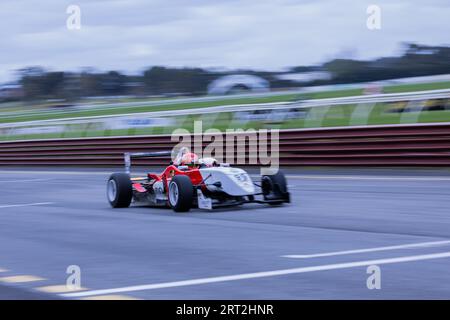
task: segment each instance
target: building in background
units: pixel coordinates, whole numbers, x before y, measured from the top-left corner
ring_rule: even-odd
[[[9,83],[0,86],[0,101],[9,101],[18,100],[22,98],[23,97],[23,93],[22,86],[19,84]]]
[[[240,74],[236,74],[234,75],[227,75],[219,78],[215,80],[208,85],[208,94],[221,95],[244,92],[266,92],[270,90],[270,82],[261,77],[252,75]]]

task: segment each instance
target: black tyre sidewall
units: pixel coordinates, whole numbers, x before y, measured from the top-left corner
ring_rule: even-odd
[[[279,170],[275,175],[264,175],[261,180],[265,179],[269,179],[271,183],[273,189],[272,191],[274,196],[282,198],[285,193],[287,193],[287,184],[286,179],[282,171]],[[268,199],[265,194],[263,198]],[[263,183],[260,184],[263,185]]]
[[[189,177],[183,175],[179,175],[173,177],[169,184],[169,191],[170,189],[170,184],[174,183],[177,184],[178,190],[178,200],[175,205],[171,205],[169,200],[169,204],[175,212],[185,212],[189,211],[192,206],[194,195],[194,190],[193,185]],[[170,197],[170,192],[168,192],[168,196]]]
[[[130,206],[132,200],[133,194],[132,187],[132,183],[128,174],[124,173],[113,173],[107,181],[114,180],[117,187],[117,191],[115,199],[111,202],[108,197],[109,204],[115,208],[125,208]]]

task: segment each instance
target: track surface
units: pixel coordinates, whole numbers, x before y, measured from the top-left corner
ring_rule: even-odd
[[[196,209],[184,214],[177,214],[168,209],[137,207],[112,210],[105,200],[105,182],[111,169],[88,170],[84,169],[3,169],[0,174],[0,270],[0,298],[61,298],[60,289],[48,296],[39,293],[38,287],[66,284],[68,265],[78,265],[81,269],[81,286],[88,289],[69,298],[110,298],[127,297],[149,299],[401,299],[450,299],[450,172],[442,170],[295,170],[287,172],[293,203],[282,207],[248,205],[232,209],[209,212]],[[377,264],[381,270],[381,290],[368,290],[367,285],[367,266]],[[43,278],[35,281],[6,283],[5,277],[25,275]],[[287,255],[307,255],[301,258],[285,257]],[[386,246],[401,246],[387,250]],[[351,252],[359,249],[368,249],[361,252]]]

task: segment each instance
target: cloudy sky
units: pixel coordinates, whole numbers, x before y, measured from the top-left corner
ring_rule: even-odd
[[[25,66],[40,65],[53,70],[78,70],[85,67],[94,67],[99,70],[119,70],[127,73],[140,72],[146,67],[154,65],[241,68],[253,68],[265,70],[279,70],[289,66],[317,64],[335,57],[343,57],[365,59],[388,55],[398,55],[401,42],[415,42],[431,45],[450,45],[450,2],[446,0],[408,1],[390,0],[185,0],[41,0],[0,0],[0,83],[14,79],[14,70]],[[366,25],[367,7],[376,3],[381,9],[381,30],[369,30]],[[81,10],[81,30],[69,30],[65,24],[69,16],[66,12],[68,5],[78,5]]]

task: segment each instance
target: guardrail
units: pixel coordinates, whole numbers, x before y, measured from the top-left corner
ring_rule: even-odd
[[[279,146],[280,162],[281,166],[450,166],[450,123],[436,123],[434,124],[394,125],[349,127],[289,130],[280,131],[280,142]],[[123,152],[162,151],[173,147],[177,142],[171,141],[171,135],[156,135],[154,136],[140,136],[93,138],[59,139],[0,142],[0,165],[93,165],[110,166],[123,165]],[[149,159],[137,160],[135,165],[165,165],[169,162],[169,158],[162,157]],[[248,157],[248,148],[246,152]]]
[[[191,115],[213,114],[225,112],[252,111],[256,109],[261,110],[279,110],[295,108],[310,108],[328,106],[334,106],[352,104],[390,102],[441,99],[445,99],[450,97],[450,89],[444,89],[440,90],[434,90],[398,93],[365,95],[333,98],[329,98],[305,100],[286,102],[256,103],[226,105],[220,106],[159,111],[144,112],[119,114],[57,119],[28,121],[22,122],[0,123],[0,128],[28,127],[34,125],[42,126],[47,125],[60,125],[84,123],[88,123],[97,120],[122,118],[127,117],[142,117],[146,116],[157,117],[167,117]]]
[[[259,127],[267,124],[277,123],[281,126],[291,121],[287,126],[292,126],[292,120],[297,121],[293,126],[302,127],[322,127],[327,125],[322,123],[329,112],[333,113],[332,108],[340,106],[348,111],[339,111],[343,125],[359,125],[368,124],[371,113],[378,114],[378,109],[389,108],[399,108],[402,104],[406,111],[402,111],[397,123],[414,123],[418,121],[422,111],[427,111],[431,104],[437,104],[444,110],[450,110],[450,89],[387,94],[378,94],[348,97],[307,100],[292,102],[281,102],[257,104],[232,105],[178,110],[170,110],[128,114],[86,117],[51,120],[40,120],[12,123],[0,123],[0,140],[40,139],[44,137],[61,138],[71,137],[133,135],[137,132],[149,135],[157,133],[164,134],[170,133],[175,129],[188,125],[193,119],[202,121],[211,128],[218,126],[222,128],[233,127],[235,123],[239,123],[244,129],[248,122],[255,121]],[[390,119],[387,123],[393,123]],[[442,121],[448,120],[443,117]]]

